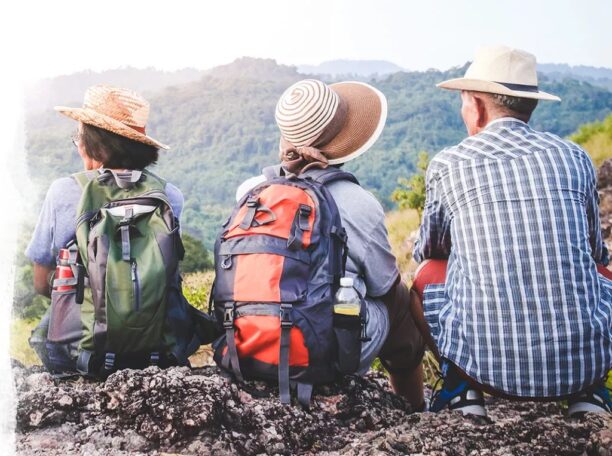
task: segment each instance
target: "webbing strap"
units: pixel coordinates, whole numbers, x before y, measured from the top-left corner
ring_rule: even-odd
[[[297,393],[298,401],[307,411],[310,407],[310,403],[313,389],[313,385],[308,383],[297,383]]]
[[[243,230],[247,230],[251,227],[256,214],[259,203],[258,198],[253,198],[249,197],[246,202],[247,208],[246,214],[241,222],[240,227]]]
[[[128,206],[125,210],[125,214],[124,218],[120,221],[121,240],[122,246],[122,259],[125,261],[131,261],[130,229],[131,224],[133,216],[133,208]]]
[[[281,327],[280,348],[278,372],[279,378],[278,377],[280,401],[284,404],[290,404],[291,400],[290,395],[289,366],[290,338],[290,332],[293,325],[292,312],[292,304],[281,304],[280,309],[280,321]]]
[[[260,203],[258,198],[253,197],[249,197],[246,203],[247,207],[247,211],[243,219],[240,224],[240,229],[247,230],[253,226],[262,226],[273,222],[276,220],[276,216],[273,211],[264,205]],[[256,220],[256,216],[258,212],[264,212],[268,214],[267,218],[263,220]]]
[[[90,361],[92,356],[92,352],[87,350],[80,350],[77,358],[76,367],[78,372],[84,375],[90,375]]]
[[[309,219],[312,209],[309,205],[300,204],[300,205],[296,212],[292,225],[290,234],[287,243],[287,247],[291,250],[298,250],[302,248],[304,244],[303,241],[305,231],[310,231]]]
[[[75,277],[71,277],[73,278],[64,278],[54,279],[53,284],[53,288],[56,288],[62,286],[72,286],[77,285],[78,281],[79,280]]]
[[[243,382],[243,377],[240,368],[235,338],[234,319],[234,303],[229,303],[225,305],[224,326],[226,333],[227,355],[229,359],[228,367],[231,366],[232,371],[239,382]]]

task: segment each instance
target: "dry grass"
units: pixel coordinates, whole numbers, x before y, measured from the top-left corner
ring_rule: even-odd
[[[28,340],[33,329],[37,325],[38,321],[34,320],[12,319],[10,327],[11,336],[10,339],[10,357],[17,360],[27,366],[36,365],[40,365],[41,363],[38,357],[29,345]]]

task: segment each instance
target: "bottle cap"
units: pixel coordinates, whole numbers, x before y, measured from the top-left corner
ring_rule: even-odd
[[[340,280],[340,286],[343,287],[353,287],[353,278],[349,277],[342,277]]]

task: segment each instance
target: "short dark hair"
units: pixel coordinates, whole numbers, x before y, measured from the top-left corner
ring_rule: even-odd
[[[154,146],[139,142],[98,127],[83,123],[80,138],[86,154],[91,158],[103,164],[104,167],[115,169],[130,169],[141,170],[148,166],[156,163],[159,157],[158,148]]]
[[[518,118],[526,122],[529,120],[538,103],[537,99],[518,97],[501,94],[489,93],[489,98],[499,110],[514,117]]]

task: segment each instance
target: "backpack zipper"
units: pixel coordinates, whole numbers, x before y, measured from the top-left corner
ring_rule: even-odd
[[[140,286],[138,273],[137,264],[135,260],[131,260],[131,277],[133,290],[134,302],[134,309],[139,312],[140,309]]]

